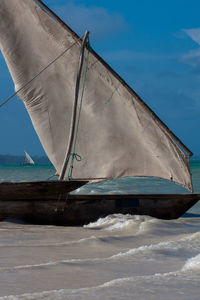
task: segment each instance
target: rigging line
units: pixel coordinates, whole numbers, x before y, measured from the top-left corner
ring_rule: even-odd
[[[52,61],[44,68],[30,80],[26,83],[19,89],[9,97],[3,102],[0,104],[0,108],[8,102],[13,98],[28,85],[31,83],[38,77],[47,69],[59,59],[69,50],[76,44],[80,41],[76,40],[75,42],[66,49],[58,56]]]
[[[85,88],[87,72],[88,71],[89,55],[91,50],[90,45],[88,48],[88,52],[86,60],[86,64],[84,73],[83,82],[82,91],[80,101],[78,116],[76,129],[74,142],[73,151],[71,154],[71,160],[68,175],[68,180],[71,180],[72,178],[73,164],[75,158],[77,161],[81,161],[82,159],[80,155],[79,155],[75,152],[77,140],[79,126],[81,113],[82,105],[83,101],[83,97]]]
[[[62,167],[59,178],[60,181],[63,181],[65,177],[65,173],[68,166],[69,161],[74,141],[74,136],[76,124],[77,109],[79,94],[79,89],[81,77],[81,75],[84,59],[84,55],[85,47],[87,43],[89,32],[86,30],[82,43],[79,60],[79,64],[78,71],[76,79],[75,90],[75,97],[73,106],[72,111],[71,121],[67,148]]]
[[[57,176],[58,175],[54,174],[52,175],[46,179],[47,181],[51,179],[52,178]]]
[[[106,100],[105,104],[108,104],[111,100],[112,99],[114,94],[115,94],[116,90],[117,92],[120,86],[123,82],[122,80],[120,81],[119,82],[119,83],[117,87],[115,88],[111,94],[111,96]]]
[[[74,149],[74,151],[75,153],[75,149],[77,140],[78,131],[80,120],[81,108],[82,110],[83,97],[86,83],[86,79],[88,68],[89,58],[90,50],[90,46],[88,49],[88,53],[87,55],[85,68],[83,82],[82,91],[80,101],[79,111],[77,123],[77,128],[75,136]]]

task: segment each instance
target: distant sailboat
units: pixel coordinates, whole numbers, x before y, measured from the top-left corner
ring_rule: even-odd
[[[25,159],[23,163],[21,165],[25,166],[29,165],[33,165],[36,163],[34,161],[28,153],[24,150],[25,155]]]
[[[115,213],[143,214],[165,219],[176,218],[180,216],[200,199],[200,194],[194,194],[160,195],[156,194],[108,195],[72,195],[68,193],[91,181],[99,181],[125,177],[157,177],[169,180],[184,186],[189,190],[193,190],[188,158],[193,154],[172,132],[144,102],[135,92],[91,47],[87,31],[83,40],[40,0],[0,0],[0,48],[8,66],[15,85],[15,92],[22,100],[29,114],[36,132],[48,157],[54,166],[59,177],[59,181],[0,183],[0,219],[7,217],[22,217],[32,222],[64,224],[80,224],[87,223],[96,219],[100,216]],[[27,158],[30,164],[30,156],[25,152]],[[1,106],[12,98],[11,95]]]

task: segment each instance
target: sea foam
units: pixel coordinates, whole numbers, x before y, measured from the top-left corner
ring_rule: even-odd
[[[200,254],[196,255],[196,256],[189,259],[188,259],[182,269],[183,271],[194,270],[200,270]]]
[[[131,215],[127,214],[126,215],[120,214],[113,214],[107,216],[103,218],[99,218],[96,222],[92,222],[87,225],[84,226],[84,228],[97,229],[101,229],[109,231],[127,229],[132,229],[136,226],[139,231],[144,228],[140,224],[157,221],[158,220],[148,216],[135,215]]]

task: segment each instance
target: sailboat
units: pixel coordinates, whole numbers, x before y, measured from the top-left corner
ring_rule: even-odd
[[[189,158],[193,154],[159,118],[136,93],[93,49],[90,43],[88,30],[81,38],[40,0],[0,0],[0,47],[12,77],[15,87],[15,93],[11,96],[18,95],[23,102],[29,114],[35,130],[47,155],[54,166],[59,177],[56,181],[0,183],[0,219],[7,217],[19,217],[31,222],[55,224],[83,224],[112,213],[144,214],[159,218],[167,219],[178,218],[200,199],[200,194],[176,194],[160,195],[156,194],[108,195],[73,195],[69,193],[85,184],[124,177],[146,177],[146,176],[163,178],[184,186],[192,192],[192,184],[189,166]],[[1,106],[12,98],[10,96]]]
[[[34,160],[33,160],[29,154],[28,155],[27,151],[24,150],[25,155],[25,159],[24,162],[20,165],[27,166],[31,166],[35,164]]]

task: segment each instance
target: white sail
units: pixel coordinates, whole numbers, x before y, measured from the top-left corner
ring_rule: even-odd
[[[36,163],[34,161],[28,153],[24,150],[25,155],[26,159],[26,163],[31,164],[29,165],[33,165]]]
[[[121,80],[117,74],[108,67],[98,55],[92,50],[89,55],[88,68],[86,68],[87,58],[87,50],[85,54],[81,85],[85,87],[83,98],[83,102],[75,151],[82,160],[74,160],[73,171],[73,178],[98,179],[104,179],[131,176],[154,176],[171,180],[192,189],[188,157],[177,144],[178,140],[133,91]],[[62,168],[68,142],[70,123],[75,92],[76,76],[81,44],[80,40],[75,33],[48,12],[46,12],[41,1],[25,0],[0,0],[0,48],[4,56],[15,84],[15,90],[19,90],[25,85],[18,95],[23,101],[31,118],[34,127],[49,158],[59,174]],[[34,80],[29,85],[25,84],[32,79],[60,55],[62,56],[52,64]],[[84,76],[87,70],[87,75],[85,83]],[[70,47],[65,54],[60,54]]]

